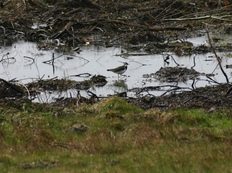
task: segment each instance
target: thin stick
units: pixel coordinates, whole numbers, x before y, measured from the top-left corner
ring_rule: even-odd
[[[52,65],[54,65],[54,59],[55,61],[54,53],[52,53]]]
[[[3,31],[4,37],[4,39],[6,35],[6,31],[4,27],[2,26],[0,26],[0,27]]]
[[[57,56],[59,57],[54,58],[52,54],[52,59],[45,61],[42,62],[48,64],[53,63],[54,65],[54,60],[59,58],[63,56],[63,54],[61,55]],[[54,53],[53,52],[53,54],[54,54]]]
[[[194,56],[193,59],[193,66],[190,68],[193,69],[196,65],[196,60],[195,62],[196,56]]]
[[[227,84],[229,84],[229,80],[227,75],[224,70],[221,64],[221,59],[217,54],[215,48],[212,43],[210,37],[209,32],[207,26],[206,27],[206,31],[209,43],[212,50],[218,62],[218,64],[220,68],[220,69],[225,77],[226,79]]]

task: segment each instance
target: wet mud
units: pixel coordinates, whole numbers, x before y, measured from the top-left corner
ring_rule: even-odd
[[[88,44],[103,45],[107,47],[116,46],[122,46],[124,50],[133,50],[146,52],[152,54],[166,52],[173,52],[178,56],[206,53],[211,51],[218,52],[226,52],[231,50],[232,44],[224,41],[220,35],[229,35],[232,33],[231,20],[232,6],[230,1],[216,1],[210,0],[193,2],[188,0],[162,0],[158,1],[150,0],[145,1],[133,0],[122,1],[96,0],[67,0],[63,1],[47,0],[43,2],[35,0],[12,0],[8,1],[4,1],[0,11],[0,33],[1,35],[0,46],[5,46],[21,39],[36,42],[39,49],[47,50],[57,48],[58,51],[66,52],[73,51],[81,51],[78,46]],[[125,97],[130,102],[144,108],[150,108],[155,107],[162,108],[185,107],[200,107],[210,109],[216,107],[229,107],[230,103],[230,85],[228,81],[227,84],[219,84],[209,87],[195,89],[193,86],[191,91],[180,92],[181,88],[173,86],[172,91],[158,97],[151,95],[138,98],[128,98],[125,93],[116,95]],[[2,99],[18,97],[26,97],[30,94],[39,92],[41,89],[46,90],[58,90],[74,88],[77,89],[87,89],[91,86],[104,86],[107,82],[103,76],[95,76],[89,80],[79,83],[72,81],[64,81],[55,79],[48,81],[39,81],[34,84],[28,84],[24,86],[16,85],[14,81],[9,81],[1,80],[0,84],[1,96]],[[195,78],[200,74],[190,69],[185,69],[180,67],[161,69],[155,75],[160,81],[184,81]],[[207,31],[212,37],[212,45],[195,45],[185,40],[189,38],[204,35]],[[92,93],[91,97],[94,101],[99,100],[98,96]],[[141,88],[140,90],[149,89],[153,88]]]

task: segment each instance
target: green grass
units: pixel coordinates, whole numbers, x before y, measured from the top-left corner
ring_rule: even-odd
[[[49,172],[53,173],[66,172],[156,172],[221,172],[232,172],[232,146],[232,121],[230,111],[226,110],[213,113],[208,113],[200,109],[181,109],[165,111],[161,111],[156,109],[143,110],[128,103],[122,99],[113,97],[92,105],[83,105],[79,107],[75,107],[65,108],[53,106],[33,104],[22,105],[15,107],[1,107],[0,124],[0,172]]]

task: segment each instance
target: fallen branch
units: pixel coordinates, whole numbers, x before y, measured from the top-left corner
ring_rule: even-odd
[[[192,18],[178,18],[164,19],[161,21],[184,21],[193,20],[197,20],[208,19],[212,17],[211,15],[207,15],[207,16],[196,17]]]
[[[112,23],[125,25],[135,27],[141,28],[153,31],[157,31],[170,30],[187,30],[187,28],[186,27],[178,26],[149,26],[134,24],[132,24],[118,20],[110,20],[106,22]]]
[[[187,30],[187,27],[177,26],[162,26],[164,27],[158,26],[152,26],[147,28],[152,31],[157,31],[172,30]]]
[[[70,75],[70,77],[90,77],[92,75],[89,73],[79,73],[81,74],[74,75]]]
[[[219,20],[224,21],[232,21],[227,19],[222,19],[228,17],[232,17],[232,15],[217,16],[211,15],[207,15],[205,16],[196,17],[190,18],[178,18],[164,19],[161,21],[181,21],[196,20],[211,19]]]

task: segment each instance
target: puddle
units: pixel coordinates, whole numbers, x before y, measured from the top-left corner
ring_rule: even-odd
[[[36,44],[30,42],[20,41],[8,47],[1,47],[0,52],[1,56],[0,71],[0,78],[7,80],[16,79],[23,84],[41,79],[64,78],[78,81],[82,81],[88,79],[87,77],[75,77],[75,75],[86,73],[93,75],[105,75],[108,82],[106,86],[92,88],[89,90],[98,96],[105,97],[111,94],[124,91],[127,89],[155,86],[159,86],[174,85],[174,83],[167,83],[158,81],[154,78],[145,78],[143,74],[149,74],[157,72],[162,67],[176,67],[178,62],[181,67],[192,68],[201,73],[210,74],[214,74],[213,79],[220,83],[225,83],[226,81],[218,65],[216,59],[212,53],[197,55],[177,57],[173,54],[169,53],[174,58],[169,60],[169,64],[165,63],[164,60],[168,53],[154,55],[143,54],[142,52],[126,52],[131,56],[121,56],[122,48],[112,47],[108,48],[101,46],[96,46],[90,45],[81,47],[81,52],[79,53],[66,54],[58,53],[52,50],[48,51],[38,50]],[[76,90],[69,90],[62,93],[55,93],[45,92],[43,93],[35,100],[41,102],[48,102],[57,97],[74,97],[78,94]],[[113,85],[118,79],[118,75],[106,70],[122,65],[122,62],[127,62],[129,65],[125,75],[120,77],[120,79],[122,86],[118,87]],[[226,54],[220,54],[222,58],[222,65],[229,78],[231,78],[231,68],[225,68],[225,66],[232,63],[232,59],[227,57]],[[215,84],[209,82],[206,76],[202,74],[195,82],[195,87],[200,87]],[[179,82],[175,84],[181,87],[186,87],[187,90],[192,88],[193,81],[190,80],[186,82]],[[155,91],[149,94],[160,95],[165,91]],[[127,92],[128,96],[135,97],[135,92],[133,91]],[[43,63],[50,61],[54,55],[54,66],[49,63]],[[84,91],[80,91],[83,96],[88,94]],[[193,39],[194,44],[197,44],[197,38]],[[147,92],[141,92],[140,95],[148,94]],[[200,42],[204,42],[204,40],[200,40]],[[137,55],[141,53],[141,57]],[[192,41],[189,38],[188,41]]]

